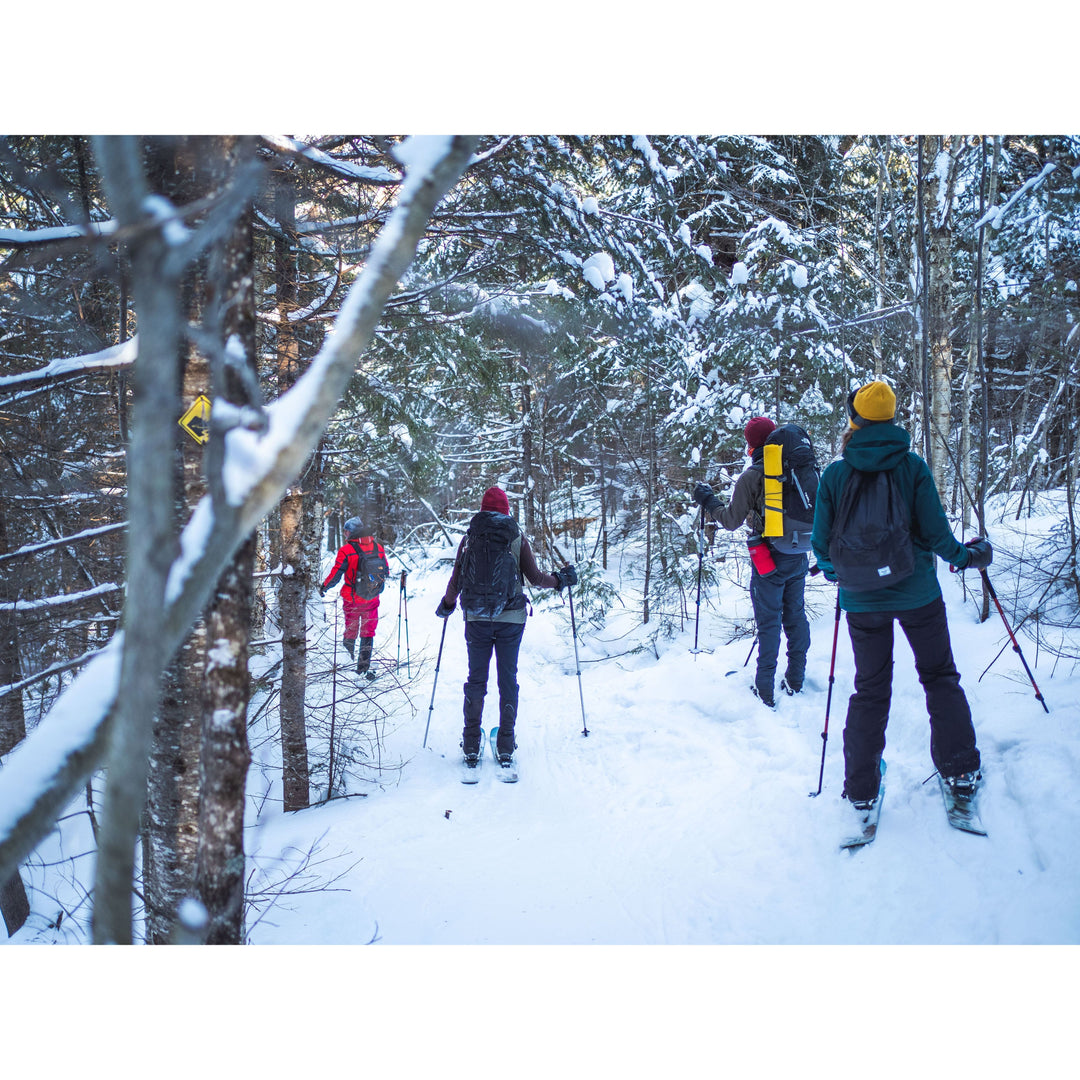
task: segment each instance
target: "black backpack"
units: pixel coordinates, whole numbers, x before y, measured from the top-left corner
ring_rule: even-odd
[[[351,542],[358,555],[357,567],[352,587],[355,595],[365,599],[372,599],[381,594],[384,588],[387,575],[387,567],[374,542],[371,552],[360,549],[358,540]]]
[[[910,525],[910,510],[900,493],[891,470],[874,472],[853,470],[840,497],[829,540],[829,557],[840,586],[851,591],[872,591],[898,583],[913,574],[915,564]]]
[[[785,554],[806,553],[810,550],[817,491],[820,475],[813,444],[807,432],[796,424],[790,423],[778,427],[771,433],[764,444],[761,468],[764,474],[764,525],[762,534],[774,549]]]
[[[524,607],[524,595],[521,589],[519,562],[513,551],[514,541],[522,534],[512,517],[492,511],[481,511],[472,518],[465,538],[459,580],[461,605],[466,618],[494,619],[506,610]]]

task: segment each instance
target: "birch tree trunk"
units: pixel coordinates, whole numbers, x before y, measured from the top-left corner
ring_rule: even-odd
[[[282,757],[283,807],[287,812],[309,806],[309,767],[306,736],[306,620],[307,568],[304,544],[304,492],[302,479],[289,487],[280,505],[280,531],[282,575],[278,583],[278,597],[282,634],[282,675],[280,699],[280,721]],[[276,343],[278,384],[284,394],[300,375],[299,342],[288,316],[296,309],[297,288],[294,249],[295,225],[295,192],[290,176],[282,170],[275,174],[274,206],[279,232],[275,239],[275,273],[277,304]]]
[[[20,675],[19,644],[17,615],[14,607],[0,607],[0,686],[9,686],[19,681]],[[22,692],[16,691],[0,696],[0,759],[22,741],[26,735],[25,719]],[[18,596],[14,586],[15,562],[8,561],[0,564],[0,601],[12,604]],[[0,554],[8,554],[9,546],[3,499],[0,497]]]
[[[965,502],[964,528],[971,528],[970,509],[974,511],[979,522],[985,521],[984,504],[987,482],[990,377],[985,361],[982,295],[982,287],[989,248],[989,234],[983,225],[976,240],[976,270],[977,276],[974,309],[974,325],[969,353],[969,376],[965,383],[967,391],[964,413],[965,428],[964,451],[961,460],[967,488],[978,502],[971,508]],[[1001,137],[994,137],[988,185],[980,200],[979,215],[981,219],[985,205],[996,205],[1001,145]],[[978,477],[972,475],[970,441],[971,409],[976,390],[980,395],[981,426],[978,435]],[[984,608],[989,602],[989,596],[984,587]],[[985,173],[985,142],[984,138],[982,169]]]
[[[545,537],[537,532],[536,521],[533,432],[532,389],[529,374],[527,353],[523,350],[521,357],[521,368],[520,403],[523,486],[524,491],[523,506],[524,530],[532,545],[535,545],[537,555],[543,555],[545,551]]]
[[[246,778],[251,758],[246,729],[249,698],[248,654],[252,617],[256,534],[253,530],[223,574],[207,614],[208,649],[205,666],[205,698],[201,729],[199,821],[194,890],[207,918],[201,935],[206,944],[242,944],[244,940],[244,898],[245,864],[243,836]],[[220,321],[219,335],[227,350],[239,345],[237,363],[245,366],[251,380],[247,383],[232,367],[215,370],[214,395],[238,406],[255,406],[256,351],[253,242],[250,210],[231,233],[211,277],[216,290],[215,319]],[[233,164],[243,160],[247,140],[226,146]],[[209,473],[217,474],[212,462]]]
[[[247,736],[247,710],[249,697],[248,634],[251,618],[252,577],[255,554],[255,537],[252,533],[222,577],[208,616],[207,690],[201,733],[199,822],[194,891],[205,912],[204,940],[208,944],[242,944],[244,939],[244,898],[245,860],[243,838],[246,778],[251,756]]]
[[[162,702],[154,724],[153,748],[149,760],[147,799],[143,830],[143,890],[146,912],[145,938],[148,944],[168,944],[172,938],[179,904],[193,889],[198,837],[198,786],[206,636],[205,619],[198,619],[166,672]],[[210,196],[214,174],[220,175],[222,148],[219,139],[190,137],[167,142],[155,140],[151,147],[151,184],[178,207]],[[177,425],[172,425],[175,441],[176,533],[206,491],[203,475],[203,447]],[[181,409],[186,409],[211,391],[208,360],[184,337],[180,339]],[[203,323],[207,273],[200,259],[186,272],[182,294],[183,318],[192,326]]]
[[[885,188],[887,177],[887,160],[883,151],[879,147],[878,160],[878,181],[876,187],[874,222],[876,261],[876,276],[875,297],[876,305],[879,310],[883,309],[885,304],[884,285],[886,270],[884,231],[882,227],[882,216]],[[881,330],[881,322],[875,321],[872,332],[872,343],[875,378],[880,379],[884,371]]]
[[[293,486],[280,504],[283,573],[278,588],[282,634],[282,675],[280,701],[280,719],[282,756],[283,807],[286,812],[309,806],[309,769],[306,736],[305,704],[306,676],[306,623],[305,618],[306,564],[303,540],[304,493],[299,486]]]
[[[646,361],[646,370],[645,385],[648,451],[648,471],[645,496],[646,510],[645,569],[643,591],[644,596],[643,611],[643,624],[648,624],[650,615],[649,595],[651,584],[652,546],[652,528],[656,473],[655,465],[656,453],[656,445],[652,395],[652,374],[651,365]]]
[[[959,157],[964,147],[960,137],[926,136],[927,155],[930,165],[926,186],[928,305],[926,324],[930,370],[930,430],[933,475],[942,501],[946,502],[946,482],[951,424],[953,358],[952,353],[952,326],[953,246],[951,211],[955,193]]]
[[[16,691],[0,697],[0,769],[4,755],[24,740],[26,733],[22,691]],[[15,609],[0,609],[0,687],[19,682],[19,644]],[[7,881],[0,877],[0,911],[9,935],[13,934],[24,924],[29,912],[29,905],[20,873],[17,869]],[[0,564],[0,600],[9,602],[15,599],[15,590],[11,587],[12,563]],[[0,497],[0,554],[8,554],[9,548],[4,510],[4,500]]]
[[[95,875],[93,922],[94,943],[132,943],[132,890],[135,842],[146,797],[147,764],[152,746],[152,720],[159,708],[161,675],[173,651],[161,630],[161,613],[166,608],[165,588],[175,551],[173,480],[174,418],[180,416],[179,347],[182,327],[177,291],[183,267],[162,229],[147,229],[139,242],[131,245],[132,277],[139,320],[141,366],[134,390],[132,436],[128,458],[128,522],[127,591],[118,695],[105,755],[107,774]],[[94,146],[106,180],[114,215],[122,222],[144,227],[156,210],[141,165],[141,146],[136,138],[120,136],[100,138]]]

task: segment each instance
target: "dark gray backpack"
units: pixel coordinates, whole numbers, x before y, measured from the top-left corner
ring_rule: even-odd
[[[853,470],[840,497],[829,540],[829,557],[840,586],[850,591],[872,591],[896,584],[910,576],[914,570],[914,548],[911,536],[910,512],[898,489],[892,471],[867,472]]]
[[[505,611],[525,607],[518,556],[514,552],[514,543],[521,534],[516,522],[508,516],[494,511],[481,511],[472,518],[466,536],[459,584],[462,609],[467,618],[495,619]]]

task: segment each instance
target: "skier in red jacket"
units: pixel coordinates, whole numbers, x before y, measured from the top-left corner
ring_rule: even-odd
[[[357,658],[357,672],[372,680],[376,674],[370,670],[371,653],[378,619],[379,597],[390,570],[383,548],[364,527],[360,517],[351,517],[344,524],[346,543],[339,548],[333,567],[319,589],[321,597],[343,577],[344,581],[341,591],[344,619],[343,643],[351,658]],[[356,637],[360,638],[359,657],[355,653]]]

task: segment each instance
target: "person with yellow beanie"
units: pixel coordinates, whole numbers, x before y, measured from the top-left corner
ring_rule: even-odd
[[[970,708],[953,658],[944,602],[938,581],[935,555],[958,568],[988,566],[993,552],[985,539],[963,544],[953,535],[927,463],[910,449],[911,436],[895,423],[896,395],[884,380],[873,380],[853,391],[846,400],[849,426],[842,439],[842,456],[823,471],[818,488],[811,547],[827,579],[837,582],[837,570],[830,557],[835,551],[838,566],[844,545],[834,527],[845,493],[862,497],[865,490],[847,486],[873,483],[877,474],[887,473],[892,495],[901,509],[900,532],[909,539],[907,564],[872,568],[872,584],[860,579],[860,588],[839,585],[839,606],[845,611],[855,660],[854,694],[850,697],[844,734],[845,796],[863,811],[877,801],[891,694],[894,624],[898,622],[913,651],[918,678],[924,689],[931,730],[930,755],[945,784],[973,797],[979,781],[981,764]]]
[[[849,423],[852,430],[874,423],[885,423],[894,421],[896,407],[896,397],[891,387],[883,381],[872,381],[850,395],[849,406]]]

